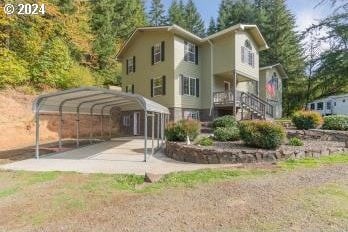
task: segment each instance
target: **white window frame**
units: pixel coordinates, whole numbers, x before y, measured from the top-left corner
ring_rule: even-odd
[[[154,98],[156,96],[162,96],[163,94],[163,78],[161,77],[157,77],[159,78],[154,78],[153,81],[153,94]],[[159,83],[161,84],[156,86],[156,82]]]
[[[124,115],[123,118],[123,126],[125,127],[129,127],[130,125],[130,115]]]
[[[188,119],[199,120],[199,111],[191,110],[185,110],[184,113],[184,119]]]
[[[241,62],[249,65],[250,66],[255,67],[255,52],[252,51],[252,49],[251,44],[249,40],[246,40],[244,45],[241,46]],[[248,44],[249,44],[250,48],[245,45]]]
[[[187,41],[185,41],[184,48],[184,55],[186,58],[186,60],[187,62],[196,63],[196,45]],[[191,52],[190,48],[194,49]],[[192,57],[192,61],[191,59]]]
[[[197,81],[198,78],[186,76],[182,76],[182,78],[184,78],[183,82],[182,91],[184,96],[196,96],[197,83],[196,79]],[[188,86],[185,86],[185,81],[187,81]],[[185,91],[185,87],[187,87],[187,91]],[[193,85],[193,90],[192,87],[192,83]]]
[[[127,69],[128,74],[134,73],[133,70],[134,68],[133,57],[127,59],[127,66],[128,64]]]
[[[154,45],[154,51],[153,56],[154,56],[153,58],[154,64],[161,62],[161,43],[158,43]],[[158,57],[158,61],[157,59]]]
[[[324,103],[325,102],[318,102],[316,105],[316,109],[319,110],[324,110],[324,106],[325,108]],[[320,103],[321,107],[319,109],[319,105]]]

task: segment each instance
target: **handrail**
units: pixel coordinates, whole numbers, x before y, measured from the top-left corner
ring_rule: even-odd
[[[241,106],[243,107],[244,104],[261,115],[264,119],[266,118],[266,114],[271,116],[272,118],[274,114],[273,110],[273,106],[267,102],[250,93],[242,92],[241,95]]]

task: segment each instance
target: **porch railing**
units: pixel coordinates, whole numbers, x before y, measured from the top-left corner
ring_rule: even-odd
[[[241,95],[241,103],[242,107],[247,107],[253,111],[258,113],[261,117],[265,119],[266,117],[267,116],[274,117],[273,106],[267,102],[254,95],[250,93],[243,92]]]
[[[236,98],[236,100],[237,104],[240,100],[241,92],[237,91],[237,96],[235,99],[233,91],[221,91],[219,92],[214,92],[213,95],[213,103],[217,105],[229,105],[234,103]]]

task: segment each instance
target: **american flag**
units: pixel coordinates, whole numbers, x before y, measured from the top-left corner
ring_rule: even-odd
[[[275,97],[276,93],[276,78],[272,78],[267,82],[266,86],[266,90],[269,95],[269,96],[274,97]]]

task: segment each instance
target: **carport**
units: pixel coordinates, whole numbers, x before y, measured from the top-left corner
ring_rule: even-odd
[[[91,120],[96,116],[109,117],[109,121],[108,125],[103,125],[103,120],[101,120],[101,134],[105,133],[108,127],[109,139],[111,139],[111,110],[116,107],[121,111],[144,111],[144,160],[146,163],[148,152],[148,118],[151,118],[151,139],[152,141],[151,154],[153,154],[155,149],[155,129],[157,132],[157,148],[163,145],[165,125],[169,118],[169,109],[138,94],[125,93],[120,91],[94,87],[83,87],[41,95],[36,98],[33,104],[33,110],[35,114],[36,128],[36,145],[35,150],[36,158],[40,159],[40,114],[59,114],[58,127],[58,142],[59,150],[62,150],[62,134],[63,114],[75,114],[76,136],[76,147],[80,147],[80,115],[88,115]],[[89,136],[90,142],[94,138],[93,129],[93,123],[91,123]],[[155,126],[155,118],[157,118],[156,127]]]

